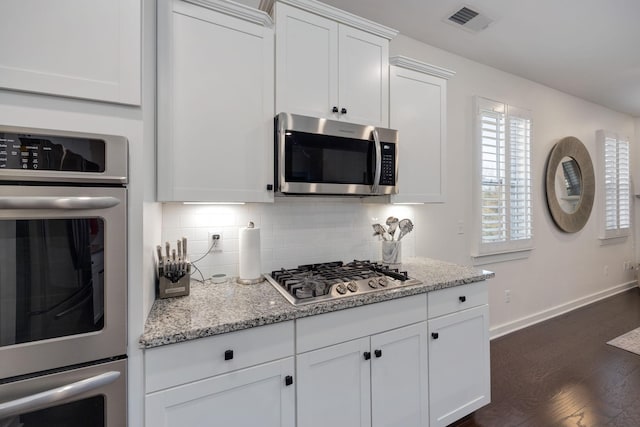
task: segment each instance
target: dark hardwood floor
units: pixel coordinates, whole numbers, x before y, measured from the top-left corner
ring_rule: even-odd
[[[491,341],[491,379],[492,403],[453,425],[460,427],[503,427],[516,426],[539,427],[571,426],[590,427],[640,427],[640,356],[605,344],[609,340],[640,326],[640,288],[633,289],[555,318]]]

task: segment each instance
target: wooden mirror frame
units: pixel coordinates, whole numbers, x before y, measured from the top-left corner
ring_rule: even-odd
[[[562,139],[552,148],[547,161],[545,177],[547,203],[552,217],[556,225],[564,232],[571,233],[581,230],[589,219],[593,205],[595,190],[595,178],[593,166],[589,152],[579,139],[570,136]],[[582,190],[577,209],[572,213],[568,213],[563,210],[559,203],[555,187],[555,181],[556,171],[564,157],[569,157],[575,160],[580,170]]]

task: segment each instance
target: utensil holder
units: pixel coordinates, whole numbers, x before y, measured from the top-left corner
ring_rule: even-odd
[[[401,264],[401,252],[402,248],[401,241],[394,240],[392,241],[388,241],[384,240],[382,243],[382,262],[385,264]]]

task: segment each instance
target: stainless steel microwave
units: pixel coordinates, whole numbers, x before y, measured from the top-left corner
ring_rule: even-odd
[[[285,113],[279,113],[275,119],[275,189],[277,194],[312,195],[378,196],[397,194],[398,156],[398,132],[395,130]]]

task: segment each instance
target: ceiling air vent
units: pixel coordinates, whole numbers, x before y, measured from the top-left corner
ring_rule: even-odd
[[[493,20],[476,10],[474,10],[467,6],[463,6],[451,14],[446,17],[444,21],[456,26],[456,27],[465,29],[471,32],[478,32],[483,30],[488,27]]]

